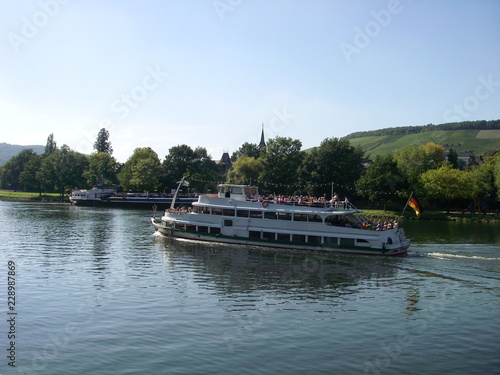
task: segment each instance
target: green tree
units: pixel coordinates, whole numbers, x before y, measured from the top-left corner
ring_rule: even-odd
[[[228,182],[232,183],[241,184],[249,184],[253,181],[257,181],[264,168],[262,160],[252,157],[245,155],[241,155],[233,164],[227,175]]]
[[[215,184],[206,181],[216,181],[220,179],[220,172],[217,165],[208,154],[206,149],[202,147],[198,147],[194,150],[186,144],[170,147],[169,153],[165,158],[162,164],[163,172],[163,185],[172,189],[176,187],[176,183],[184,176],[190,184],[189,189],[192,191],[201,192],[215,189]]]
[[[23,187],[23,191],[35,191],[41,194],[42,188],[40,182],[36,177],[38,170],[40,169],[43,158],[43,156],[35,154],[24,166],[23,170],[19,176],[19,182]]]
[[[437,199],[446,204],[454,199],[467,198],[472,198],[477,195],[477,191],[472,180],[467,172],[452,168],[450,164],[447,163],[437,169],[431,169],[421,175],[422,185],[427,197],[431,199]]]
[[[264,184],[264,188],[268,185],[270,191],[277,191],[288,194],[292,193],[294,189],[291,185],[296,185],[298,181],[297,176],[298,169],[302,161],[301,142],[288,137],[277,137],[268,141],[266,149],[262,149],[261,157],[264,167],[259,178]]]
[[[55,188],[57,178],[55,174],[55,165],[56,161],[55,155],[51,154],[44,154],[41,161],[40,166],[36,173],[35,177],[40,187],[40,190],[44,192],[52,192],[56,191],[56,186]]]
[[[140,159],[131,167],[132,171],[132,177],[129,182],[133,189],[134,190],[140,192],[153,191],[157,189],[159,182],[160,160],[152,157],[147,158]]]
[[[96,153],[105,153],[111,155],[112,155],[113,151],[113,149],[109,140],[109,131],[104,128],[103,128],[99,131],[96,142],[94,144],[94,148],[96,151]]]
[[[237,151],[233,152],[232,156],[231,157],[231,161],[234,162],[240,157],[244,155],[249,157],[258,158],[259,158],[260,154],[260,150],[257,144],[256,144],[245,142]]]
[[[410,145],[399,149],[394,152],[394,159],[397,163],[398,167],[407,178],[411,189],[415,191],[419,191],[420,185],[420,176],[427,171],[432,169],[436,169],[443,165],[445,162],[444,148],[443,147],[432,142],[420,146]]]
[[[186,177],[191,179],[190,186],[190,190],[198,192],[213,191],[216,187],[214,183],[207,181],[218,181],[221,177],[219,168],[216,162],[212,160],[206,149],[202,147],[197,147],[194,151],[194,158],[191,163],[188,173]]]
[[[53,154],[55,157],[55,162],[54,164],[56,180],[56,188],[63,195],[66,190],[75,188],[85,186],[86,182],[83,176],[85,170],[88,164],[88,160],[86,156],[73,150],[67,145],[64,145]]]
[[[347,139],[327,138],[317,147],[307,153],[300,168],[299,176],[302,184],[312,184],[312,188],[309,189],[309,194],[317,196],[331,193],[331,186],[329,183],[333,182],[335,191],[342,195],[352,194],[356,182],[360,177],[363,170],[364,152],[359,148],[353,147]]]
[[[3,165],[2,172],[1,181],[1,185],[3,189],[17,190],[24,190],[25,186],[20,180],[20,177],[25,168],[26,164],[33,158],[37,156],[32,149],[25,149],[20,152],[15,156],[10,159]]]
[[[84,176],[89,186],[97,185],[99,186],[112,184],[117,183],[117,171],[120,164],[111,155],[105,152],[98,152],[100,153],[95,153],[89,156],[89,164],[87,168],[84,173]]]
[[[187,177],[192,162],[194,158],[194,151],[186,144],[170,147],[168,155],[165,156],[162,166],[164,173],[163,183],[166,187],[170,187],[172,189],[176,187],[176,182],[180,180],[183,176]]]
[[[377,156],[373,162],[364,172],[360,179],[356,183],[357,193],[362,196],[367,197],[371,200],[386,200],[392,197],[396,197],[398,192],[406,188],[406,179],[401,173],[391,155],[383,157]]]
[[[500,200],[500,153],[498,153],[492,157],[487,159],[487,162],[492,164],[493,176],[494,180],[494,184],[496,188],[497,194],[497,199]]]
[[[63,145],[61,148],[56,150],[50,154],[45,156],[42,161],[39,169],[36,175],[37,180],[44,191],[58,191],[63,195],[66,190],[72,189],[78,187],[85,186],[86,182],[84,176],[84,172],[88,164],[88,160],[86,156],[73,150],[67,145]]]
[[[48,136],[45,148],[45,154],[51,154],[55,151],[57,150],[57,144],[55,140],[54,139],[54,134],[52,133]]]
[[[149,191],[153,191],[157,189],[159,184],[159,177],[161,173],[161,164],[156,152],[149,147],[143,148],[136,148],[131,156],[127,161],[118,176],[121,186],[126,190],[130,190],[140,192]]]
[[[451,166],[456,169],[461,169],[459,168],[460,166],[457,152],[452,148],[450,148],[448,153],[448,157],[447,159]]]
[[[486,158],[484,163],[472,168],[466,169],[476,189],[476,194],[483,199],[494,200],[500,198],[499,192],[500,182],[500,153],[497,153],[495,156]]]

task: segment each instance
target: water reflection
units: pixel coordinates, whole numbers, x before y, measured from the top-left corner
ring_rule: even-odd
[[[396,265],[401,260],[370,256],[358,256],[284,251],[280,249],[265,249],[253,247],[174,240],[156,236],[155,245],[162,253],[166,269],[175,272],[176,268],[191,265],[194,275],[194,281],[205,286],[209,284],[225,294],[260,290],[267,291],[278,291],[296,295],[307,293],[309,298],[320,298],[325,293],[316,293],[320,290],[340,295],[341,294],[351,293],[350,288],[368,280],[380,282],[392,278],[397,271]]]

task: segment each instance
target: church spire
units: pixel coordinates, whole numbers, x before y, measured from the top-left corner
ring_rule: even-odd
[[[259,148],[260,149],[264,147],[266,147],[266,145],[264,135],[264,124],[262,124],[262,129],[260,142],[258,146]]]

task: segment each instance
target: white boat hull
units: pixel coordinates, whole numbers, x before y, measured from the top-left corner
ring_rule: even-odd
[[[368,247],[365,242],[361,245],[356,246],[357,242],[354,238],[345,238],[353,241],[353,246],[342,245],[340,240],[333,246],[329,244],[321,243],[304,243],[286,242],[275,240],[270,240],[244,237],[230,236],[222,234],[199,233],[199,232],[176,229],[168,225],[160,219],[152,219],[152,223],[155,229],[163,236],[176,239],[177,238],[198,241],[213,242],[243,245],[258,246],[298,250],[316,251],[370,255],[405,256],[410,245],[410,242],[405,240],[397,244],[390,245],[382,242],[378,248],[374,243]]]

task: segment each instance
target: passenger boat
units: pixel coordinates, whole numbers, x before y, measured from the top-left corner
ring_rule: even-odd
[[[258,188],[254,186],[230,184],[220,184],[216,195],[200,195],[190,208],[175,208],[175,197],[171,207],[165,211],[161,218],[152,217],[151,221],[156,231],[167,237],[195,240],[302,250],[315,250],[331,252],[384,255],[406,255],[411,242],[405,236],[404,230],[395,224],[391,227],[374,228],[366,217],[349,202],[327,202],[321,205],[282,204],[259,198]]]
[[[93,188],[89,190],[84,189],[78,190],[73,190],[69,198],[70,202],[75,205],[86,206],[98,206],[102,204],[104,200],[116,193],[116,189],[98,188]]]

